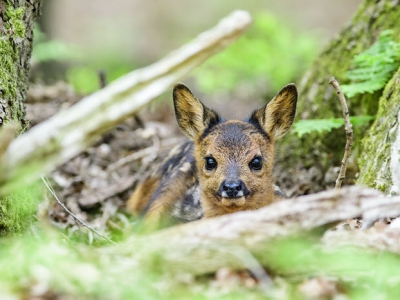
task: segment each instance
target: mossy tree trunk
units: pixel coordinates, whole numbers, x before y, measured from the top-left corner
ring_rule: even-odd
[[[33,41],[33,28],[35,19],[40,15],[40,8],[42,0],[28,0],[24,1],[14,0],[4,0],[0,2],[0,128],[12,120],[20,125],[20,131],[24,129],[27,125],[25,118],[25,107],[24,103],[28,86],[28,80]],[[29,204],[15,205],[20,199],[9,196],[4,197],[0,197],[0,235],[9,232],[16,232],[21,230],[21,218],[27,215]]]
[[[0,100],[0,126],[12,120],[18,122],[23,129],[26,125],[25,116],[25,108],[24,103],[28,86],[28,80],[30,65],[29,63],[32,51],[33,37],[33,28],[35,19],[40,15],[40,7],[42,0],[29,0],[25,1],[11,0],[4,0],[0,2]]]
[[[352,58],[367,49],[378,39],[380,32],[387,29],[393,29],[395,41],[400,41],[400,6],[399,1],[387,0],[365,0],[361,5],[349,23],[326,47],[314,61],[310,69],[304,76],[299,86],[299,97],[297,118],[304,119],[312,119],[341,118],[341,107],[336,94],[333,89],[328,83],[332,75],[342,84],[349,83],[345,73],[352,67]],[[308,134],[299,139],[293,135],[284,139],[278,147],[282,151],[277,153],[276,164],[279,170],[290,170],[294,166],[302,165],[304,170],[317,167],[323,175],[333,165],[340,166],[346,140],[344,131],[341,127],[327,134]],[[348,99],[348,104],[351,116],[366,115],[376,115],[383,90],[370,94],[365,94]],[[355,139],[353,145],[353,162],[357,162],[361,152],[361,141],[368,127],[355,127]],[[324,186],[324,177],[320,175],[316,190],[311,189],[311,193],[317,191],[319,187]],[[349,177],[353,176],[357,170],[357,164],[353,163],[350,167]],[[366,183],[359,179],[359,183]]]
[[[379,109],[375,121],[362,141],[362,147],[363,151],[359,160],[360,168],[360,174],[357,183],[370,187],[376,188],[388,194],[399,194],[400,178],[400,166],[399,162],[400,156],[400,128],[399,124],[400,120],[400,67],[392,78],[387,84],[379,101]]]

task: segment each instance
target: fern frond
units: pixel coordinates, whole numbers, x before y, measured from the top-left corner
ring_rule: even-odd
[[[392,75],[400,66],[400,44],[393,41],[393,30],[383,30],[380,35],[377,42],[373,44],[370,48],[359,54],[354,57],[353,60],[354,69],[348,71],[346,75],[352,82],[348,85],[343,85],[341,86],[344,93],[347,97],[352,97],[358,94],[368,93],[372,93],[383,88]]]
[[[320,119],[300,120],[293,124],[293,130],[300,138],[305,134],[314,132],[318,132],[320,133],[326,131],[330,132],[332,129],[339,128],[344,125],[344,120],[341,118],[334,118],[330,119]],[[363,115],[365,116],[350,117],[351,123],[355,126],[359,126],[364,125],[375,118],[374,116]]]

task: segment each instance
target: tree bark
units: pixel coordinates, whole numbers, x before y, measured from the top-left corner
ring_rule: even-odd
[[[10,0],[0,1],[0,108],[0,130],[3,125],[13,123],[0,131],[0,156],[5,152],[8,145],[14,136],[16,131],[21,131],[25,129],[27,125],[25,118],[25,99],[28,88],[28,83],[33,40],[33,30],[34,22],[40,15],[41,0],[29,0],[25,1]],[[16,232],[22,229],[27,220],[22,220],[25,211],[17,209],[22,206],[15,207],[15,201],[9,197],[0,197],[0,235],[10,232]]]
[[[379,108],[376,119],[364,138],[362,142],[363,147],[363,151],[359,160],[360,166],[360,173],[357,182],[359,184],[378,189],[388,194],[395,195],[399,194],[400,176],[400,168],[399,164],[400,154],[400,128],[399,124],[400,120],[400,67],[392,78],[387,84],[379,101]]]
[[[398,23],[400,16],[400,5],[398,1],[386,0],[365,0],[347,26],[334,38],[314,61],[310,69],[303,77],[299,86],[299,96],[297,117],[303,119],[315,119],[341,117],[341,107],[334,90],[328,84],[330,77],[334,76],[341,85],[349,83],[345,73],[351,66],[353,57],[367,49],[377,40],[381,31],[392,28],[396,42],[400,40],[400,27]],[[341,128],[325,134],[308,134],[299,139],[293,135],[282,139],[277,147],[278,151],[276,160],[277,170],[289,170],[297,165],[302,165],[306,169],[317,166],[324,174],[331,165],[340,166],[346,140],[344,132]],[[347,99],[350,112],[350,116],[365,115],[375,115],[378,108],[379,99],[382,94],[382,90],[371,94],[364,94]],[[365,134],[367,127],[354,127],[355,135],[353,150],[353,156],[357,157],[361,151],[360,141]],[[354,165],[349,168],[354,169],[358,166]]]
[[[41,0],[32,0],[26,1],[8,0],[0,2],[0,53],[1,57],[0,70],[0,126],[13,120],[21,125],[21,129],[26,126],[24,102],[28,88],[28,84],[30,65],[30,59],[32,51],[33,39],[33,31],[34,21],[39,17],[40,13]]]

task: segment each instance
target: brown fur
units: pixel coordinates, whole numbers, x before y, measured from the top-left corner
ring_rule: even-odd
[[[297,96],[296,88],[292,83],[283,88],[273,100],[263,107],[257,110],[245,121],[234,120],[224,121],[217,113],[203,105],[190,91],[187,87],[181,84],[176,84],[173,94],[176,117],[180,128],[193,142],[177,146],[152,175],[140,183],[127,204],[129,210],[146,216],[146,222],[160,225],[163,219],[171,219],[167,216],[175,215],[178,219],[193,208],[196,212],[194,219],[202,215],[207,218],[245,210],[253,210],[267,205],[281,197],[274,187],[272,180],[272,174],[275,140],[283,136],[290,129],[295,115]],[[201,212],[197,213],[197,202],[201,202]]]
[[[198,169],[198,175],[201,188],[201,197],[205,217],[211,217],[243,210],[257,209],[270,203],[273,201],[272,170],[273,145],[250,124],[242,121],[234,121],[232,120],[216,125],[213,129],[204,139],[199,139],[195,144],[195,156],[198,166],[204,165],[204,157],[210,156],[214,157],[217,162],[219,167],[215,170],[209,171],[203,167]],[[237,199],[232,199],[231,205],[225,205],[221,198],[215,194],[222,182],[227,176],[228,172],[237,173],[231,175],[240,177],[251,192],[244,203],[240,206],[235,203]],[[255,172],[251,171],[247,164],[256,156],[260,156],[265,158],[262,170]]]

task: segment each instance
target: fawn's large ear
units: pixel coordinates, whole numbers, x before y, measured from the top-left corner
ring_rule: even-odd
[[[179,83],[174,86],[173,92],[173,96],[176,119],[180,128],[187,137],[194,139],[202,134],[207,129],[216,124],[221,120],[217,113],[203,105],[184,84]]]
[[[296,86],[293,84],[288,84],[266,105],[260,109],[256,110],[250,117],[250,122],[257,122],[271,138],[277,139],[286,134],[292,126],[296,111],[296,105],[298,96]]]

